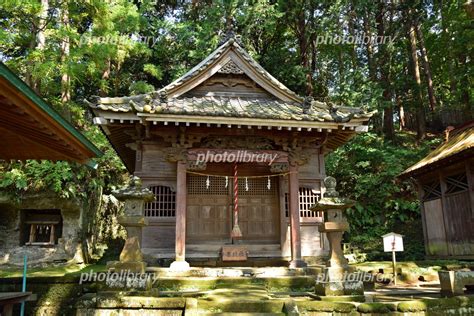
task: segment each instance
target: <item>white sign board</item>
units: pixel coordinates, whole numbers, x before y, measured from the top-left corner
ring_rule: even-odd
[[[384,250],[384,252],[390,252],[394,251],[399,252],[404,251],[403,244],[403,236],[392,232],[382,236],[383,240]]]

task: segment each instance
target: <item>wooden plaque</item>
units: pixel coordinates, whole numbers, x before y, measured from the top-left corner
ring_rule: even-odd
[[[222,261],[246,261],[248,258],[248,251],[247,247],[243,246],[223,246],[222,249]]]

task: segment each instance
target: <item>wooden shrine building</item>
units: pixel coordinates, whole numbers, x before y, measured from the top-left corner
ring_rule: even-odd
[[[420,161],[406,170],[400,177],[404,178],[413,177],[418,184],[424,235],[426,256],[433,258],[443,258],[474,259],[474,129],[474,120],[450,131],[447,129],[445,142]]]
[[[344,143],[358,132],[367,131],[368,120],[372,114],[358,108],[340,107],[299,97],[260,66],[244,49],[238,38],[229,34],[210,55],[183,76],[158,91],[143,95],[109,98],[97,98],[89,103],[95,115],[95,122],[101,126],[130,172],[139,177],[156,195],[156,201],[148,204],[144,214],[149,223],[142,231],[141,248],[148,258],[174,258],[176,263],[186,264],[186,258],[219,258],[224,247],[233,243],[245,248],[245,253],[239,253],[239,257],[291,258],[291,266],[304,266],[303,257],[325,255],[328,249],[318,228],[323,219],[322,215],[308,210],[324,191],[321,183],[325,175],[324,155]]]

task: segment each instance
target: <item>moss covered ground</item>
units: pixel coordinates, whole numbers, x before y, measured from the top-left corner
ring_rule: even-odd
[[[80,265],[75,264],[71,265],[66,265],[46,267],[36,267],[27,269],[27,277],[60,277],[69,276],[71,277],[78,276],[82,273],[91,271],[98,272],[106,271],[106,266],[93,264],[89,265]],[[23,267],[17,266],[4,265],[0,265],[0,278],[15,278],[22,277],[23,273]]]

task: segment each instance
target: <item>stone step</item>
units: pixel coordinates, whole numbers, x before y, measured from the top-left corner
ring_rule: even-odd
[[[232,297],[226,298],[218,297],[203,299],[198,299],[198,309],[201,311],[215,313],[282,313],[284,309],[284,301],[282,300],[260,299],[262,300],[250,299],[248,295],[246,298],[240,298]]]
[[[221,248],[226,245],[220,243],[216,244],[186,244],[186,259],[209,258],[220,258]],[[280,244],[250,244],[246,245],[241,245],[248,249],[250,259],[251,258],[280,258],[282,255]],[[159,259],[162,258],[175,258],[175,248],[142,248],[142,252],[146,257]]]
[[[221,289],[228,288],[230,289],[248,286],[260,286],[266,289],[270,289],[274,291],[286,291],[290,290],[295,291],[305,290],[303,291],[313,290],[315,283],[314,277],[308,276],[300,276],[298,277],[237,277],[233,278],[227,277],[164,277],[159,278],[153,282],[153,288],[163,291],[196,290],[202,291],[205,290]]]

